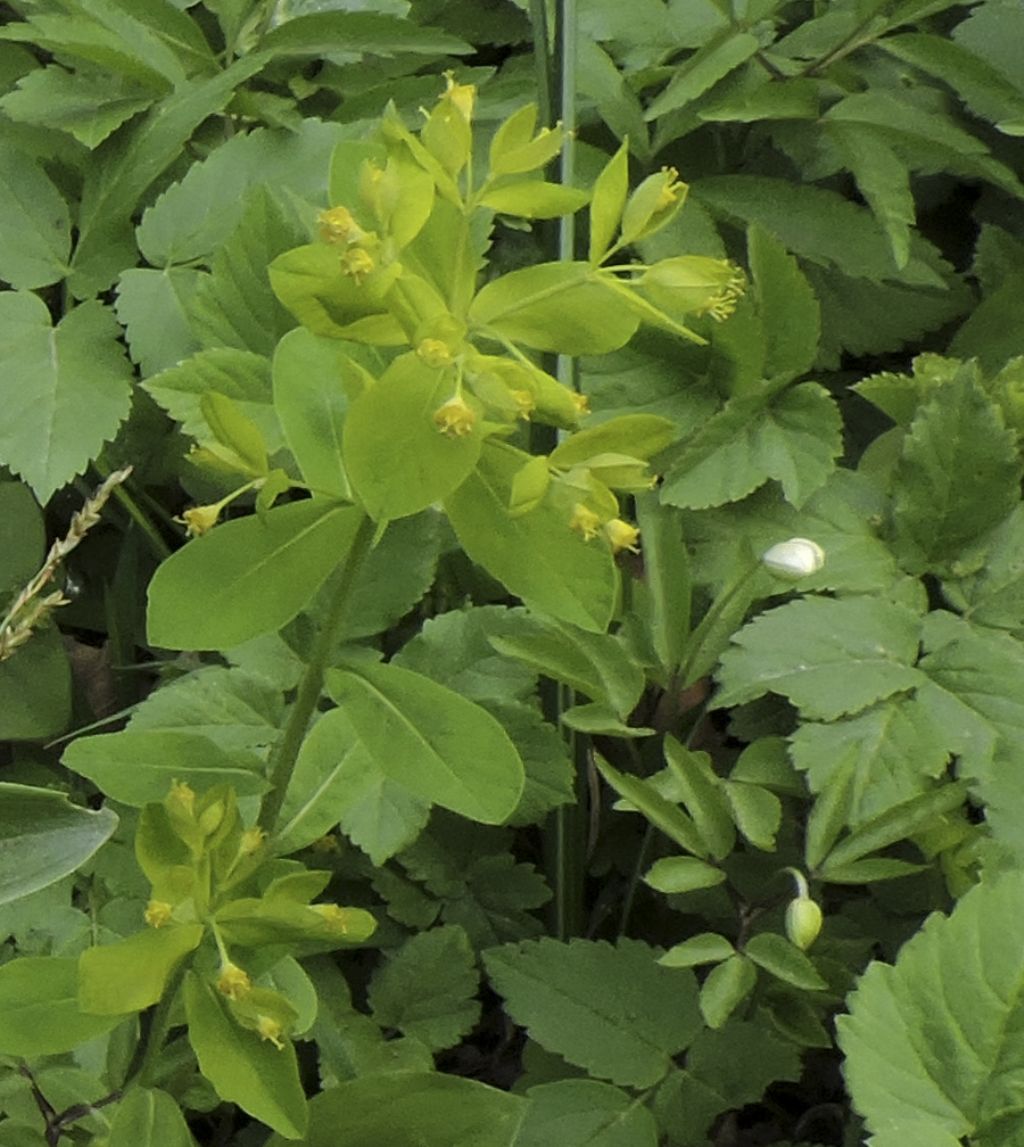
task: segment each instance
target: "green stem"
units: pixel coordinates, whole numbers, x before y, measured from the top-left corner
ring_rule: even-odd
[[[875,19],[876,14],[872,14],[859,23],[843,40],[823,56],[809,64],[798,73],[799,77],[814,76],[831,64],[836,62],[860,47],[872,42],[878,37],[874,34],[862,38],[862,33],[870,26]]]
[[[121,484],[113,488],[113,496],[122,506],[134,522],[143,532],[155,556],[161,561],[166,560],[171,554],[172,550],[143,511],[125,485]],[[110,476],[112,470],[98,459],[91,464],[103,480]]]
[[[694,672],[709,639],[714,636],[714,627],[720,623],[728,608],[734,604],[742,591],[749,587],[750,583],[763,568],[759,560],[753,560],[749,566],[741,571],[730,585],[726,587],[714,601],[699,624],[690,636],[687,653],[678,671],[678,680],[683,688],[693,683],[694,677],[702,675]]]
[[[370,548],[375,528],[374,522],[365,515],[357,530],[343,568],[338,586],[328,614],[319,633],[304,673],[281,740],[274,755],[270,771],[270,789],[263,800],[257,824],[269,833],[273,832],[311,718],[320,699],[326,670],[346,616],[356,579]]]
[[[161,999],[154,1009],[145,1040],[145,1049],[134,1081],[141,1086],[149,1086],[153,1081],[157,1060],[166,1042],[170,1029],[171,1012],[174,1002],[184,978],[185,969],[183,965],[173,974]]]
[[[552,60],[550,51],[546,5],[547,0],[530,0],[530,17],[533,35],[535,72],[538,92],[538,102],[540,122],[549,127],[554,120],[552,94]]]

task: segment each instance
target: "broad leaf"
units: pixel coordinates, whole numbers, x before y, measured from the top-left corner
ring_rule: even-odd
[[[485,445],[477,470],[446,500],[445,508],[461,544],[471,558],[504,583],[508,589],[537,610],[592,632],[604,632],[611,619],[617,593],[617,574],[611,550],[600,538],[588,542],[570,529],[568,516],[549,493],[537,508],[519,517],[509,514],[508,507],[512,480],[528,456],[504,444]]]
[[[7,1055],[26,1057],[61,1054],[108,1031],[121,1020],[121,1016],[96,1016],[84,1014],[78,1008],[78,959],[45,956],[17,958],[0,967],[0,1051]]]
[[[110,310],[98,302],[85,303],[70,311],[54,329],[48,309],[39,297],[19,291],[0,294],[0,339],[6,348],[4,377],[0,389],[5,415],[0,437],[0,460],[22,475],[43,503],[53,492],[83,470],[89,460],[97,455],[128,413],[132,371],[118,340],[121,331]]]
[[[478,705],[419,674],[391,665],[353,664],[351,668],[328,672],[328,688],[379,769],[423,799],[485,823],[501,823],[514,811],[523,789],[523,768],[517,750],[498,722]]]
[[[309,1123],[305,1096],[299,1077],[294,1046],[288,1040],[279,1048],[261,1038],[256,1032],[242,1028],[231,1016],[218,993],[191,971],[186,977],[184,987],[185,1010],[189,1028],[189,1038],[202,1072],[222,1099],[233,1102],[289,1140],[301,1139]]]
[[[70,663],[59,632],[54,626],[36,633],[27,643],[19,647],[13,656],[0,663],[0,738],[11,741],[40,739],[63,732],[71,716],[72,700],[72,680]]]
[[[343,561],[363,517],[358,509],[317,499],[279,506],[262,516],[254,515],[222,524],[177,552],[160,566],[149,585],[148,633],[151,643],[168,648],[224,649],[285,625],[304,607],[334,568]]]
[[[467,1078],[435,1072],[403,1070],[386,1074],[378,1072],[349,1080],[319,1094],[310,1103],[310,1127],[299,1147],[337,1147],[339,1126],[344,1128],[345,1147],[410,1147],[511,1147],[526,1109],[526,1100]],[[285,1147],[281,1137],[273,1137],[267,1147]]]
[[[1001,1147],[1019,1140],[1024,1131],[1024,1120],[1018,1099],[1019,1066],[1022,1054],[1022,969],[1019,953],[1024,940],[1019,904],[1024,892],[1024,878],[1015,872],[970,890],[948,918],[935,914],[901,950],[894,966],[872,963],[849,1000],[849,1015],[838,1018],[839,1041],[846,1058],[845,1071],[855,1107],[866,1117],[873,1147],[955,1147],[967,1141],[980,1147]]]
[[[70,251],[70,219],[66,202],[44,171],[27,155],[6,146],[0,146],[0,190],[5,208],[0,219],[0,277],[16,289],[25,290],[46,286],[61,280],[67,272],[67,262]]]
[[[527,1094],[531,1103],[514,1147],[547,1147],[557,1142],[560,1147],[657,1147],[658,1127],[653,1116],[646,1106],[637,1104],[629,1094],[608,1084],[586,1079],[567,1079],[532,1087]]]
[[[486,968],[498,991],[504,996],[509,1013],[545,1048],[599,1076],[623,1085],[650,1087],[669,1071],[673,1056],[690,1045],[700,1029],[696,981],[689,970],[664,968],[655,962],[653,949],[635,940],[622,939],[616,947],[601,941],[574,940],[567,943],[544,939],[489,950],[484,957]]]
[[[118,280],[115,308],[119,320],[126,329],[126,337],[131,355],[145,377],[175,366],[200,349],[200,344],[190,325],[188,307],[202,273],[191,268],[167,268],[163,270],[144,268],[131,268],[124,271]]]
[[[204,926],[200,924],[182,924],[154,929],[147,929],[119,942],[88,947],[79,958],[79,1007],[90,1014],[119,1015],[142,1010],[158,1002],[163,996],[172,973],[182,960],[198,946],[204,934]]]
[[[193,1147],[194,1141],[177,1100],[165,1091],[151,1088],[134,1087],[119,1101],[111,1123],[108,1140],[109,1147]]]
[[[118,824],[117,816],[107,807],[94,811],[72,804],[63,793],[3,782],[0,786],[0,904],[20,899],[63,878],[81,866],[111,836]]]

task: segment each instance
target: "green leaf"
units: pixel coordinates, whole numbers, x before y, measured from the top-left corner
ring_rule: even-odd
[[[735,950],[731,942],[723,936],[715,933],[700,933],[671,948],[657,960],[662,965],[672,967],[691,967],[706,963],[717,963],[729,958]]]
[[[488,972],[514,1020],[528,1028],[532,1037],[548,1050],[602,1078],[640,1088],[652,1086],[669,1071],[672,1056],[687,1048],[700,1030],[696,981],[687,969],[667,969],[656,964],[653,950],[639,941],[624,939],[614,946],[602,941],[575,940],[565,943],[547,938],[489,950],[483,957]]]
[[[160,566],[149,585],[148,636],[153,645],[181,649],[227,649],[261,633],[281,628],[303,608],[349,549],[363,515],[358,509],[316,499],[276,507],[261,517],[255,515],[224,523],[176,552]]]
[[[0,481],[0,594],[17,592],[37,571],[42,561],[46,537],[42,513],[34,497],[26,485],[15,481]]]
[[[181,154],[184,145],[201,122],[224,108],[236,87],[258,71],[265,59],[251,53],[210,78],[188,84],[169,95],[121,139],[118,147],[98,153],[88,168],[82,192],[79,237],[72,262],[71,288],[82,299],[106,288],[127,265],[134,261],[134,245],[131,241],[130,218],[144,192]]]
[[[693,857],[665,857],[655,862],[643,877],[644,883],[661,892],[668,894],[683,893],[716,886],[724,882],[727,874],[722,870]],[[689,966],[672,962],[658,961],[666,966]]]
[[[735,954],[713,968],[701,986],[699,1000],[700,1011],[709,1028],[720,1029],[736,1009],[754,988],[757,978],[754,964],[741,954]]]
[[[345,51],[385,56],[401,53],[434,55],[459,54],[471,51],[470,46],[461,39],[436,29],[420,26],[408,20],[377,12],[316,11],[288,19],[274,27],[261,38],[259,48],[276,56],[306,55],[329,56],[343,47]]]
[[[770,378],[780,375],[799,376],[811,369],[817,357],[821,323],[819,307],[814,293],[796,261],[779,242],[761,227],[755,224],[748,230],[748,252],[754,283],[754,295],[765,341],[765,377]]]
[[[0,1050],[3,1054],[23,1057],[62,1054],[108,1031],[122,1020],[119,1016],[90,1016],[79,1011],[77,999],[78,990],[77,959],[45,956],[17,958],[0,967]]]
[[[739,704],[771,691],[788,697],[807,719],[831,720],[848,713],[855,713],[881,699],[923,683],[923,675],[912,665],[917,659],[921,620],[907,608],[884,600],[864,597],[835,600],[810,596],[764,613],[735,634],[734,645],[722,655],[719,677],[722,687],[715,704],[722,707]]]
[[[347,833],[379,866],[413,842],[426,822],[430,804],[390,778],[363,742],[345,711],[337,708],[323,715],[304,739],[286,795],[275,834],[274,849],[281,853],[290,853],[310,845],[340,822]]]
[[[636,1104],[630,1095],[608,1084],[586,1079],[566,1079],[531,1087],[527,1093],[530,1105],[514,1147],[547,1147],[557,1142],[560,1147],[657,1147],[658,1128],[653,1116],[646,1106]]]
[[[328,689],[351,722],[361,743],[383,773],[424,799],[485,823],[501,823],[514,811],[523,789],[523,766],[516,749],[498,722],[479,706],[423,676],[395,665],[353,664],[350,668],[328,672]]]
[[[765,932],[752,937],[743,947],[744,954],[756,964],[777,978],[798,988],[810,991],[825,990],[828,986],[805,953],[784,937],[775,933]]]
[[[791,1042],[776,1035],[763,1023],[731,1021],[719,1029],[702,1031],[688,1051],[685,1068],[672,1073],[658,1090],[653,1106],[660,1124],[676,1142],[702,1144],[708,1141],[713,1122],[721,1114],[757,1102],[771,1083],[784,1080],[796,1081],[802,1072],[799,1049]]]
[[[165,1091],[158,1089],[134,1087],[119,1102],[111,1123],[108,1139],[109,1147],[193,1147],[194,1141],[177,1100]]]
[[[1020,505],[992,532],[987,542],[985,564],[976,575],[954,582],[957,592],[964,595],[966,607],[965,617],[979,625],[1012,630],[1024,627],[1024,505]]]
[[[656,97],[647,110],[646,119],[655,119],[688,105],[745,62],[759,50],[760,45],[757,37],[746,31],[730,28],[719,33],[674,69],[672,78],[666,89]]]
[[[779,798],[770,790],[759,785],[729,781],[723,786],[733,819],[741,834],[755,847],[764,851],[774,851],[776,835],[781,825],[783,808]]]
[[[628,807],[641,813],[656,827],[681,847],[699,857],[707,857],[707,849],[693,821],[675,804],[663,797],[655,786],[647,780],[617,771],[600,756],[595,756],[595,764],[608,783],[628,802]]]
[[[928,709],[914,696],[900,695],[884,700],[853,717],[824,724],[803,721],[790,740],[793,763],[807,773],[809,786],[818,795],[835,785],[840,765],[851,770],[845,816],[852,827],[926,790],[948,765],[949,747],[940,730],[935,727]]]
[[[599,280],[588,263],[560,262],[540,264],[510,272],[485,285],[474,297],[469,313],[470,322],[484,333],[493,332],[501,337],[537,350],[573,355],[607,353],[626,345],[640,323],[622,303],[618,295]]]
[[[65,751],[61,761],[65,766],[91,780],[111,798],[136,807],[161,800],[167,795],[173,781],[187,782],[198,791],[220,784],[232,784],[240,795],[256,795],[266,790],[261,759],[245,749],[226,750],[207,737],[185,730],[143,730],[77,738]]]
[[[46,286],[60,281],[67,272],[67,262],[70,252],[70,217],[65,200],[41,167],[27,155],[7,146],[0,146],[0,190],[5,206],[0,221],[0,277],[16,289],[25,290]]]
[[[911,836],[949,812],[963,805],[966,795],[966,786],[960,783],[942,785],[893,807],[859,827],[834,847],[819,867],[822,877],[826,879],[832,866],[842,868],[865,856]]]
[[[118,341],[120,329],[110,309],[98,302],[85,303],[71,310],[55,328],[51,327],[49,310],[40,298],[26,292],[0,293],[0,340],[6,346],[4,380],[0,387],[5,413],[0,439],[0,459],[24,477],[42,503],[48,500],[53,492],[83,470],[89,460],[99,453],[104,442],[113,437],[129,410],[132,370]]]
[[[0,905],[17,900],[52,884],[73,872],[89,859],[112,834],[119,823],[117,817],[107,806],[94,811],[72,804],[63,793],[12,783],[0,783]]]
[[[628,192],[629,170],[627,145],[623,144],[615,154],[606,164],[594,183],[590,206],[590,232],[588,257],[591,263],[597,265],[603,261],[614,239],[620,223]]]
[[[893,518],[897,543],[909,572],[946,571],[959,552],[997,524],[1018,504],[1018,488],[1024,471],[1012,431],[1005,429],[1000,411],[979,386],[965,380],[938,389],[920,408],[903,443],[902,453],[894,475]]]
[[[826,121],[826,130],[856,180],[858,189],[886,231],[897,268],[905,268],[910,256],[911,231],[916,221],[915,205],[910,185],[910,174],[905,163],[888,143],[883,134],[869,126],[841,121]]]
[[[875,1147],[954,1147],[968,1140],[980,1147],[995,1147],[1018,1140],[1024,1126],[1015,1090],[1021,1038],[1021,917],[1017,909],[1024,891],[1022,875],[1015,873],[982,884],[965,895],[948,918],[934,914],[901,950],[894,966],[873,962],[849,1000],[849,1015],[840,1017],[837,1024],[848,1083],[857,1109],[864,1114]]]
[[[383,1028],[395,1028],[418,1039],[434,1052],[454,1046],[476,1023],[481,1011],[478,998],[479,979],[474,954],[464,930],[456,925],[428,930],[414,935],[374,973],[368,991],[368,1001],[374,1017]]]
[[[735,834],[729,806],[722,784],[712,768],[708,754],[689,750],[675,738],[667,736],[664,743],[664,751],[674,787],[679,799],[684,803],[710,855],[720,861],[731,852],[735,843]]]
[[[271,290],[266,268],[276,256],[288,250],[305,237],[294,222],[288,219],[269,191],[257,186],[249,192],[245,209],[235,231],[217,251],[211,262],[210,274],[201,279],[189,303],[189,315],[192,327],[205,346],[226,346],[270,356],[280,338],[294,326],[293,320]]]
[[[673,451],[661,490],[662,499],[669,504],[698,510],[743,498],[772,478],[781,483],[786,500],[799,509],[828,479],[842,450],[842,419],[831,395],[817,383],[804,383],[786,390],[769,401],[757,392],[730,399],[726,406]]]
[[[300,1147],[337,1147],[339,1127],[344,1127],[345,1147],[380,1147],[383,1141],[390,1147],[512,1147],[527,1104],[522,1098],[466,1078],[434,1072],[407,1070],[386,1074],[375,1073],[344,1082],[316,1096],[310,1103],[310,1127]],[[280,1137],[273,1137],[267,1147],[284,1147]]]
[[[482,205],[502,214],[531,219],[549,219],[571,214],[583,207],[589,200],[589,194],[584,190],[568,186],[530,179],[504,184],[487,192],[480,201]]]
[[[119,942],[87,948],[79,957],[79,1005],[83,1012],[102,1015],[119,1015],[142,1010],[158,1002],[163,996],[172,973],[184,958],[198,947],[204,933],[203,924],[181,924],[157,929],[147,929]]]
[[[646,592],[647,606],[647,625],[655,652],[663,669],[669,674],[675,673],[682,661],[691,618],[691,586],[690,553],[684,540],[681,516],[677,509],[661,504],[657,494],[637,494],[634,498],[645,558],[645,575],[642,584]]]
[[[37,740],[60,733],[65,729],[71,716],[72,698],[72,680],[70,663],[59,632],[54,626],[35,633],[28,643],[18,648],[15,655],[0,663],[0,736],[5,740]]]
[[[565,623],[522,618],[517,632],[491,638],[491,644],[498,652],[522,661],[539,673],[569,685],[595,701],[605,701],[623,720],[632,712],[644,688],[643,672],[630,658],[622,643],[612,635],[591,633]]]
[[[126,327],[126,337],[132,358],[139,366],[143,376],[148,376],[173,367],[199,350],[200,346],[188,320],[188,305],[200,280],[201,272],[188,268],[171,268],[160,270],[145,268],[131,268],[123,272],[118,280],[115,308],[119,322]]]
[[[273,360],[274,405],[288,445],[296,459],[302,477],[314,491],[344,500],[351,500],[351,493],[343,462],[342,431],[347,404],[346,396],[340,380],[347,349],[336,340],[324,340],[301,327],[290,332],[278,343]]]
[[[429,367],[413,353],[396,358],[381,378],[352,402],[344,425],[342,450],[351,483],[372,518],[387,521],[417,513],[454,492],[472,473],[480,456],[483,438],[479,416],[466,434],[445,434],[434,419],[436,412],[456,393],[453,372]]]
[[[563,469],[590,462],[602,454],[618,454],[637,459],[648,460],[665,448],[676,438],[678,432],[674,421],[657,415],[638,413],[617,416],[577,431],[563,439],[550,454],[549,459],[552,466]]]
[[[189,1028],[189,1039],[198,1060],[200,1069],[223,1100],[236,1103],[245,1111],[289,1140],[302,1139],[309,1121],[306,1100],[299,1077],[294,1046],[287,1040],[281,1049],[262,1039],[256,1032],[240,1027],[229,1014],[219,994],[193,972],[186,974],[184,986],[185,1009]]]

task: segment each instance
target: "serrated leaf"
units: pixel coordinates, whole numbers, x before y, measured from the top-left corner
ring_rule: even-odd
[[[368,990],[368,1001],[375,1019],[383,1028],[396,1028],[416,1038],[435,1052],[453,1046],[476,1022],[481,1011],[477,995],[479,980],[474,954],[464,930],[453,925],[421,932],[413,936],[375,972]]]
[[[71,239],[68,207],[61,193],[38,164],[29,156],[5,145],[0,145],[0,190],[5,206],[0,219],[0,277],[16,289],[25,290],[47,286],[60,281],[66,275]]]
[[[1010,514],[992,533],[986,547],[986,562],[976,576],[954,583],[958,591],[964,593],[966,600],[966,617],[977,624],[1012,630],[1024,627],[1024,506],[1018,506]]]
[[[348,551],[364,518],[358,508],[313,500],[277,506],[261,517],[254,515],[224,523],[176,552],[160,566],[149,585],[148,633],[152,643],[169,648],[229,648],[257,635],[280,628],[297,615]]]
[[[667,87],[653,100],[645,115],[648,120],[655,119],[689,104],[750,58],[760,47],[758,39],[749,32],[730,27],[720,33],[674,69],[674,75]]]
[[[754,225],[748,230],[748,252],[754,283],[754,295],[765,342],[764,372],[768,379],[781,374],[798,376],[808,371],[815,362],[820,334],[820,311],[814,293],[796,261],[781,245],[760,226]]]
[[[798,707],[805,718],[830,720],[858,711],[879,700],[921,684],[926,678],[912,665],[917,659],[921,620],[907,608],[882,600],[867,598],[830,599],[811,597],[765,612],[734,635],[734,646],[723,653],[719,675],[722,689],[715,702],[720,706],[735,705],[772,691],[787,697]]]
[[[41,502],[81,471],[115,433],[129,410],[132,370],[119,343],[120,329],[109,308],[98,302],[85,303],[71,310],[55,328],[51,327],[49,310],[38,296],[21,292],[0,293],[0,337],[5,347],[5,368],[0,394],[6,412],[0,436],[0,459],[26,479]]]
[[[12,783],[1,783],[0,788],[0,904],[18,900],[52,884],[76,870],[112,835],[119,820],[110,808],[104,807],[94,811],[72,804],[64,793]]]
[[[518,803],[524,783],[522,763],[513,744],[498,722],[485,709],[419,674],[396,665],[353,664],[351,668],[328,671],[328,689],[350,719],[358,737],[381,771],[423,799],[485,823],[500,823],[512,813]]]
[[[200,349],[200,342],[192,330],[188,316],[188,306],[201,278],[201,273],[193,269],[172,267],[161,270],[146,268],[131,268],[124,271],[118,280],[115,307],[118,319],[126,329],[126,337],[132,358],[139,366],[144,378],[174,366]]]
[[[671,1057],[687,1047],[701,1028],[694,975],[684,969],[665,969],[655,962],[653,950],[637,940],[622,939],[616,947],[602,941],[573,940],[566,944],[548,938],[489,950],[484,956],[485,966],[498,991],[504,996],[509,1013],[543,1046],[600,1077],[625,1085],[648,1088],[669,1070]]]
[[[434,28],[422,27],[408,20],[377,12],[319,11],[287,19],[266,33],[259,42],[260,49],[276,56],[310,55],[319,56],[329,55],[341,46],[346,50],[385,56],[403,52],[431,55],[459,54],[472,50],[463,40]]]
[[[798,508],[826,482],[842,449],[842,421],[832,397],[816,383],[805,383],[787,390],[768,403],[760,394],[746,394],[732,399],[674,452],[661,489],[661,497],[667,504],[699,510],[744,498],[771,478],[780,481],[787,501]]]
[[[903,444],[901,456],[894,475],[893,518],[897,543],[909,572],[944,571],[965,547],[1000,522],[1018,504],[1018,488],[1024,473],[1013,432],[1005,429],[1000,411],[979,386],[966,380],[939,389],[919,408]]]
[[[1016,1141],[1024,1128],[1016,1093],[1017,1065],[1021,1056],[1021,918],[1017,908],[1024,891],[1024,878],[1016,872],[969,890],[948,918],[935,913],[901,950],[894,966],[872,963],[849,1000],[849,1014],[837,1020],[839,1043],[845,1055],[845,1072],[855,1105],[864,1115],[875,1147],[954,1147],[967,1140],[982,1147],[996,1147]]]

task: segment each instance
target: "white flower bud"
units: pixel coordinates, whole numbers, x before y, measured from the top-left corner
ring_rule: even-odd
[[[817,937],[821,929],[823,920],[820,906],[813,900],[806,896],[799,895],[788,904],[785,916],[785,925],[787,936],[793,944],[802,950],[809,948]]]
[[[793,580],[799,580],[822,569],[825,563],[825,552],[816,542],[803,538],[793,538],[770,547],[762,556],[762,563],[773,573],[780,577]]]

